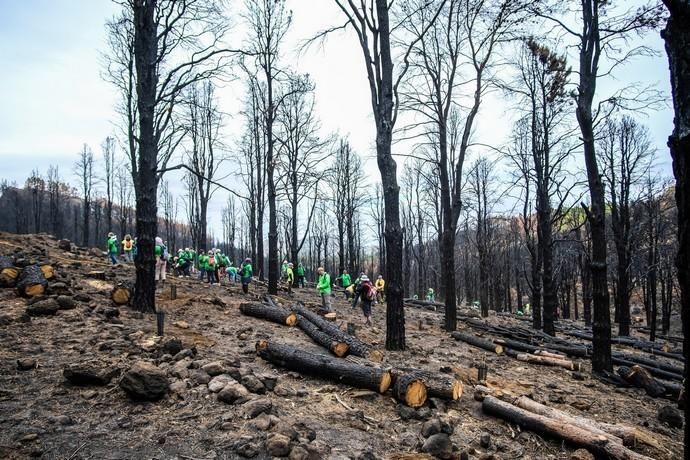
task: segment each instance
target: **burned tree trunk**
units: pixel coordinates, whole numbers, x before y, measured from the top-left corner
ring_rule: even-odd
[[[294,326],[299,323],[296,315],[283,309],[265,305],[260,303],[240,303],[240,311],[245,315],[267,320],[281,325]]]
[[[38,265],[30,265],[24,268],[23,268],[16,283],[16,287],[20,295],[27,297],[32,297],[45,294],[48,284],[45,278],[42,271]]]
[[[325,355],[315,354],[286,345],[261,341],[256,344],[257,354],[262,358],[276,365],[295,371],[308,374],[352,386],[367,389],[381,393],[385,393],[391,385],[391,372],[375,367],[365,366],[334,358]]]

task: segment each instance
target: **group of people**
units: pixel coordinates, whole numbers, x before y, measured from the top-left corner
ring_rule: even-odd
[[[117,265],[119,263],[118,259],[118,255],[122,253],[124,260],[131,263],[137,255],[137,243],[136,238],[132,238],[128,233],[120,243],[115,233],[109,232],[107,236],[107,240],[106,245],[109,259],[113,265]],[[119,251],[121,246],[122,252]]]

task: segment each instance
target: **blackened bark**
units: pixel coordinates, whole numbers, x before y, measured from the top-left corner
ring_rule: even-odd
[[[591,274],[591,283],[593,306],[593,341],[592,370],[597,373],[612,370],[611,355],[611,334],[610,301],[607,280],[607,251],[605,209],[605,195],[596,155],[592,105],[595,93],[601,42],[599,31],[599,0],[582,0],[583,25],[582,29],[579,65],[579,78],[576,115],[581,132],[590,196],[590,205],[587,211],[591,234],[592,246],[589,267]]]
[[[139,116],[139,150],[137,174],[133,177],[136,197],[136,226],[138,253],[135,263],[136,269],[136,278],[134,308],[143,312],[155,312],[155,287],[154,274],[155,270],[154,243],[157,231],[157,167],[158,145],[155,138],[154,123],[158,74],[157,62],[158,40],[157,24],[155,19],[156,1],[137,0],[133,2],[135,36],[134,41],[135,60],[137,79],[137,108]]]
[[[678,252],[676,260],[680,290],[681,313],[684,337],[683,347],[685,359],[684,388],[685,394],[690,394],[690,5],[687,1],[673,0],[663,0],[670,13],[666,27],[662,33],[669,61],[671,87],[674,106],[674,130],[669,138],[668,143],[673,161],[673,168],[676,181],[675,194],[678,216]],[[690,425],[686,423],[684,428],[685,438],[685,459],[690,458]]]

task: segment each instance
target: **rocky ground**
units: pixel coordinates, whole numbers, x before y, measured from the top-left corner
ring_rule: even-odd
[[[669,400],[650,398],[641,389],[615,387],[590,377],[588,362],[582,361],[584,372],[576,375],[564,369],[529,364],[487,352],[450,338],[440,327],[440,314],[420,309],[407,309],[407,352],[387,352],[384,364],[454,372],[465,384],[463,396],[453,403],[433,400],[416,410],[400,405],[390,396],[356,389],[277,368],[256,356],[255,343],[262,339],[291,344],[307,350],[324,352],[299,330],[239,314],[239,303],[263,298],[264,289],[254,284],[246,297],[237,286],[208,286],[191,279],[171,279],[158,290],[158,305],[166,311],[165,337],[156,337],[156,315],[142,315],[127,307],[114,308],[108,296],[116,280],[133,278],[132,266],[111,267],[96,252],[74,248],[62,251],[48,235],[17,236],[0,233],[0,255],[23,254],[53,263],[57,274],[41,304],[18,297],[14,289],[0,289],[0,458],[123,459],[203,459],[288,457],[292,459],[396,459],[431,458],[429,435],[441,427],[451,444],[435,453],[450,458],[491,459],[545,459],[592,458],[589,454],[559,441],[521,430],[517,425],[482,414],[481,403],[474,400],[475,364],[487,363],[489,388],[529,397],[583,418],[642,427],[658,441],[659,447],[637,446],[636,451],[657,459],[681,458],[683,431],[657,419],[660,409],[674,405]],[[337,294],[334,300],[339,324],[355,323],[357,337],[382,349],[385,333],[385,306],[374,306],[373,327],[365,327],[358,313]],[[297,290],[294,299],[313,306],[318,300],[314,289]],[[94,270],[106,271],[105,281],[83,275]],[[177,300],[170,300],[170,285],[177,286]],[[488,322],[506,322],[505,317],[492,316]],[[137,397],[162,398],[155,401],[132,400]]]

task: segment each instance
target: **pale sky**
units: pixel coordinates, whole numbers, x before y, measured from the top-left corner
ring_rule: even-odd
[[[120,8],[109,0],[0,0],[0,139],[1,178],[22,182],[35,167],[44,175],[50,163],[59,165],[62,176],[73,182],[72,166],[82,145],[88,143],[99,160],[101,140],[116,133],[112,123],[117,120],[113,108],[118,97],[111,85],[101,79],[100,53],[106,50],[104,23]],[[323,48],[313,48],[301,56],[292,51],[301,41],[325,27],[343,23],[343,18],[332,0],[288,0],[288,8],[293,10],[293,24],[285,46],[286,54],[283,62],[302,72],[308,72],[316,85],[317,112],[321,119],[324,135],[335,132],[348,136],[355,150],[368,160],[368,170],[375,170],[374,153],[374,133],[368,89],[361,52],[353,35],[349,32],[332,35]],[[669,94],[667,61],[664,54],[656,58],[646,58],[628,65],[617,76],[620,80],[600,83],[601,94],[618,84],[639,80],[655,86]],[[475,140],[494,145],[500,145],[512,128],[512,118],[506,115],[507,104],[499,94],[482,107]],[[641,117],[641,122],[649,126],[661,160],[660,168],[665,175],[671,176],[669,156],[665,144],[672,127],[672,111],[666,109]],[[229,121],[225,138],[231,144],[240,134],[236,128],[241,106],[238,99],[243,93],[242,82],[230,83],[220,90],[221,108],[236,118]],[[226,202],[226,192],[218,191],[211,205],[210,226],[220,234],[220,210]],[[663,42],[655,31],[646,37],[645,42],[663,54]],[[243,6],[243,1],[231,0],[231,14],[236,23],[242,22],[237,10]],[[380,176],[372,173],[370,182],[380,182]],[[402,153],[411,146],[399,145],[395,148]],[[234,165],[226,164],[225,172],[232,172]]]

